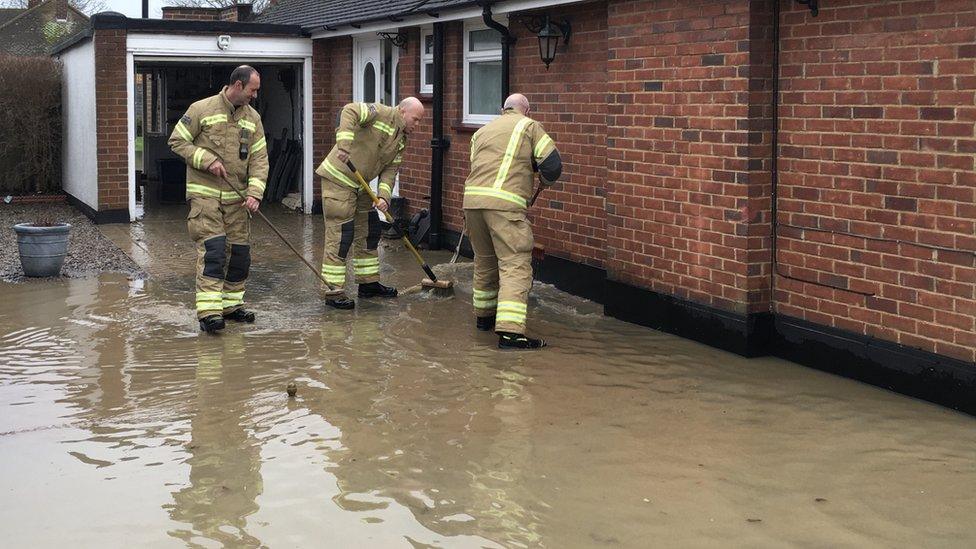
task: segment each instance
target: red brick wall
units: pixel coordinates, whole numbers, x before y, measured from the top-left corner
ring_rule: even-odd
[[[420,28],[404,29],[407,37],[406,49],[401,50],[397,68],[400,99],[413,95],[421,98],[426,109],[426,115],[419,126],[409,137],[400,174],[400,195],[407,199],[409,207],[412,212],[429,207],[429,201],[423,197],[429,196],[431,151],[429,144],[431,137],[431,120],[433,103],[428,98],[418,95],[418,88],[420,76],[419,54],[420,48]],[[450,131],[448,123],[446,130]]]
[[[559,183],[541,194],[537,204],[530,211],[537,244],[541,244],[547,253],[602,268],[606,255],[606,238],[604,194],[607,178],[607,6],[604,1],[559,9],[559,16],[571,19],[572,32],[568,46],[560,44],[555,59],[547,71],[539,56],[539,40],[522,23],[514,22],[509,26],[518,39],[512,53],[511,71],[511,91],[525,94],[533,105],[530,116],[541,122],[556,143],[564,162],[564,171]]]
[[[884,2],[861,0],[833,0],[821,3],[819,18],[800,6],[784,10],[782,33],[782,98],[778,260],[775,305],[776,312],[969,361],[976,359],[976,315],[974,255],[976,248],[976,177],[974,169],[976,102],[976,5],[970,0],[891,0]]]
[[[344,105],[352,101],[352,37],[341,37],[333,39],[314,41],[312,61],[313,69],[312,77],[313,109],[312,117],[313,131],[313,166],[317,167],[335,144],[335,124],[336,116]],[[321,186],[320,179],[316,174],[313,178],[313,200],[320,200]]]
[[[461,211],[463,184],[469,159],[469,149],[470,137],[475,129],[461,128],[463,91],[459,84],[462,80],[463,68],[461,22],[445,23],[444,110],[443,133],[452,143],[444,155],[443,202],[443,227],[460,233],[463,222]],[[400,177],[400,194],[408,200],[412,212],[429,206],[430,180],[431,150],[430,146],[433,104],[431,98],[419,96],[420,68],[419,62],[420,42],[419,29],[408,33],[409,42],[405,53],[401,50],[399,68],[402,98],[411,95],[421,97],[427,109],[425,118],[417,129],[409,138]]]
[[[95,50],[97,133],[98,210],[128,209],[128,140],[126,66],[126,30],[100,30],[95,31],[94,40]]]
[[[539,58],[537,39],[519,22],[510,26],[518,41],[512,51],[511,91],[526,94],[533,105],[532,116],[544,124],[562,153],[566,169],[560,184],[544,193],[537,206],[531,210],[537,242],[545,247],[547,253],[602,267],[605,242],[603,191],[606,179],[606,11],[604,2],[564,9],[561,14],[573,18],[574,28],[569,47],[561,47],[549,73]],[[451,146],[445,154],[443,208],[445,229],[460,232],[463,222],[461,209],[464,183],[469,169],[470,138],[476,128],[467,128],[462,125],[463,113],[463,28],[460,22],[445,25],[445,97],[444,134],[451,139]],[[401,195],[409,200],[412,210],[428,207],[430,172],[431,100],[422,97],[428,109],[427,118],[410,138],[401,173]],[[406,51],[401,53],[399,69],[402,96],[418,94],[420,37],[419,29],[410,29]]]
[[[750,45],[752,17],[749,0],[639,0],[611,2],[608,9],[610,114],[608,131],[607,270],[610,278],[718,308],[743,313],[769,310],[762,286],[769,286],[760,266],[766,253],[768,230],[762,189],[768,186],[765,178],[749,179],[760,167],[749,158],[750,102],[758,97],[750,92]]]

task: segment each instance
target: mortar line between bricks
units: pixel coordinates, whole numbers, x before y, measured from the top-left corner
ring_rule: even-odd
[[[781,223],[780,226],[801,230],[806,230],[852,237],[881,242],[901,244],[909,245],[937,251],[942,251],[966,254],[976,256],[976,251],[970,251],[952,248],[943,247],[925,244],[894,239],[868,236],[849,232],[824,229],[786,224]]]

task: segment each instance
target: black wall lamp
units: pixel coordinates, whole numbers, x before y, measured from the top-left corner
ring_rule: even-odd
[[[406,35],[400,32],[393,33],[389,32],[377,32],[377,35],[381,37],[386,40],[390,41],[392,45],[398,48],[405,50],[407,43],[407,39]]]
[[[812,16],[816,17],[819,12],[818,0],[795,0],[800,4],[808,6],[811,12]]]
[[[546,15],[520,19],[529,31],[536,34],[539,40],[539,47],[540,57],[548,70],[556,55],[556,50],[561,37],[564,45],[568,43],[571,33],[571,26],[569,20],[565,18],[557,21],[552,20],[549,15]]]

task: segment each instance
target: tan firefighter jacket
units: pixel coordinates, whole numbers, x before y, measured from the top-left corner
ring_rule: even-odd
[[[352,103],[343,106],[336,134],[336,144],[316,171],[318,175],[356,189],[360,188],[358,181],[346,165],[338,160],[338,155],[341,150],[349,155],[349,159],[367,182],[379,176],[378,196],[389,202],[397,173],[402,161],[402,152],[406,145],[405,122],[397,108],[373,103]]]
[[[186,190],[188,199],[192,196],[218,198],[224,203],[238,202],[242,200],[227,183],[206,169],[218,158],[227,170],[229,179],[247,196],[262,200],[266,186],[269,168],[265,135],[260,116],[255,109],[247,105],[236,108],[226,97],[226,86],[220,93],[192,104],[177,124],[168,141],[172,150],[184,159],[187,165]]]
[[[559,165],[555,177],[561,169],[561,162],[553,141],[546,133],[541,124],[512,109],[506,109],[502,115],[477,131],[471,138],[470,173],[465,183],[463,209],[487,209],[509,211],[524,211],[528,206],[528,201],[533,192],[533,165],[546,162]],[[548,184],[555,180],[550,178]]]

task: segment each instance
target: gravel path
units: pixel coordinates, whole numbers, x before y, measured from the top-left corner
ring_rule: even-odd
[[[79,211],[66,204],[0,204],[0,280],[8,282],[22,282],[28,279],[23,274],[19,258],[16,234],[12,227],[17,223],[35,221],[41,217],[60,222],[67,222],[72,225],[67,256],[62,271],[62,277],[79,278],[96,275],[102,272],[119,272],[139,276],[145,276],[140,268],[114,244],[104,236],[90,220]]]

